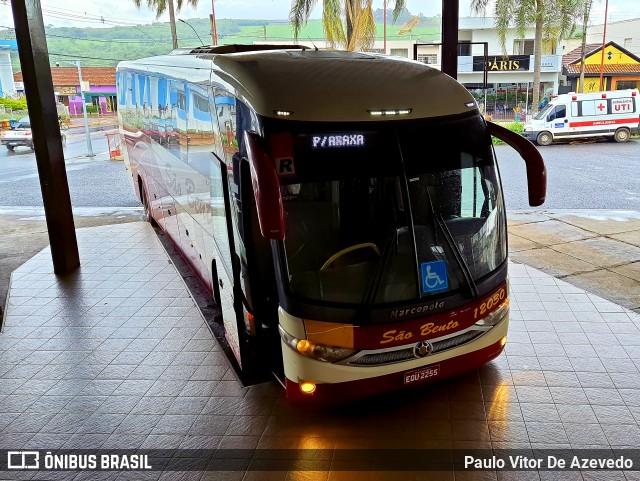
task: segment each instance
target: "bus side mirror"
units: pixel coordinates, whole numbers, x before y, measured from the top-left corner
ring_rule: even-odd
[[[538,206],[544,203],[546,196],[546,169],[543,158],[538,150],[531,142],[520,135],[492,122],[487,122],[487,126],[489,134],[503,141],[515,149],[525,161],[527,174],[529,206]]]
[[[284,214],[279,181],[274,164],[264,148],[260,138],[257,134],[245,131],[244,140],[250,166],[252,186],[256,202],[256,208],[261,234],[265,239],[284,240]]]

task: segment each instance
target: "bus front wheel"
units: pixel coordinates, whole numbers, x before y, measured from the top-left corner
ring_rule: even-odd
[[[617,142],[625,142],[629,140],[630,138],[630,132],[628,129],[624,128],[620,128],[615,132],[614,136],[614,140]]]
[[[539,133],[536,139],[537,144],[542,146],[546,146],[551,144],[553,139],[551,133],[545,131],[540,133]]]
[[[155,227],[156,223],[151,214],[149,204],[149,200],[147,195],[146,190],[142,181],[138,181],[140,182],[140,195],[143,206],[143,221],[151,223],[151,225]]]

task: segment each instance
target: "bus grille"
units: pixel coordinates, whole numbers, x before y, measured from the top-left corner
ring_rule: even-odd
[[[348,361],[347,365],[366,366],[390,364],[404,361],[416,358],[414,354],[414,345],[392,351],[367,354]],[[432,343],[433,349],[432,354],[454,348],[466,343],[482,335],[486,331],[482,330],[470,330],[459,335],[438,341]]]

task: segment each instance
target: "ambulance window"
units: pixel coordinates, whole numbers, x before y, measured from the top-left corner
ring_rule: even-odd
[[[558,119],[565,118],[566,116],[566,106],[564,105],[560,105],[555,108],[555,118]]]
[[[571,113],[572,117],[576,117],[579,116],[578,106],[578,102],[572,102],[571,105]]]

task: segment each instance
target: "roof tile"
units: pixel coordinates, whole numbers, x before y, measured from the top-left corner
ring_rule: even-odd
[[[98,85],[111,86],[115,85],[115,75],[116,71],[115,67],[82,67],[82,76],[84,81],[88,81],[90,85]],[[76,67],[51,67],[52,78],[54,87],[67,86],[79,86],[78,71]],[[22,72],[18,72],[14,74],[14,81],[23,82]]]

